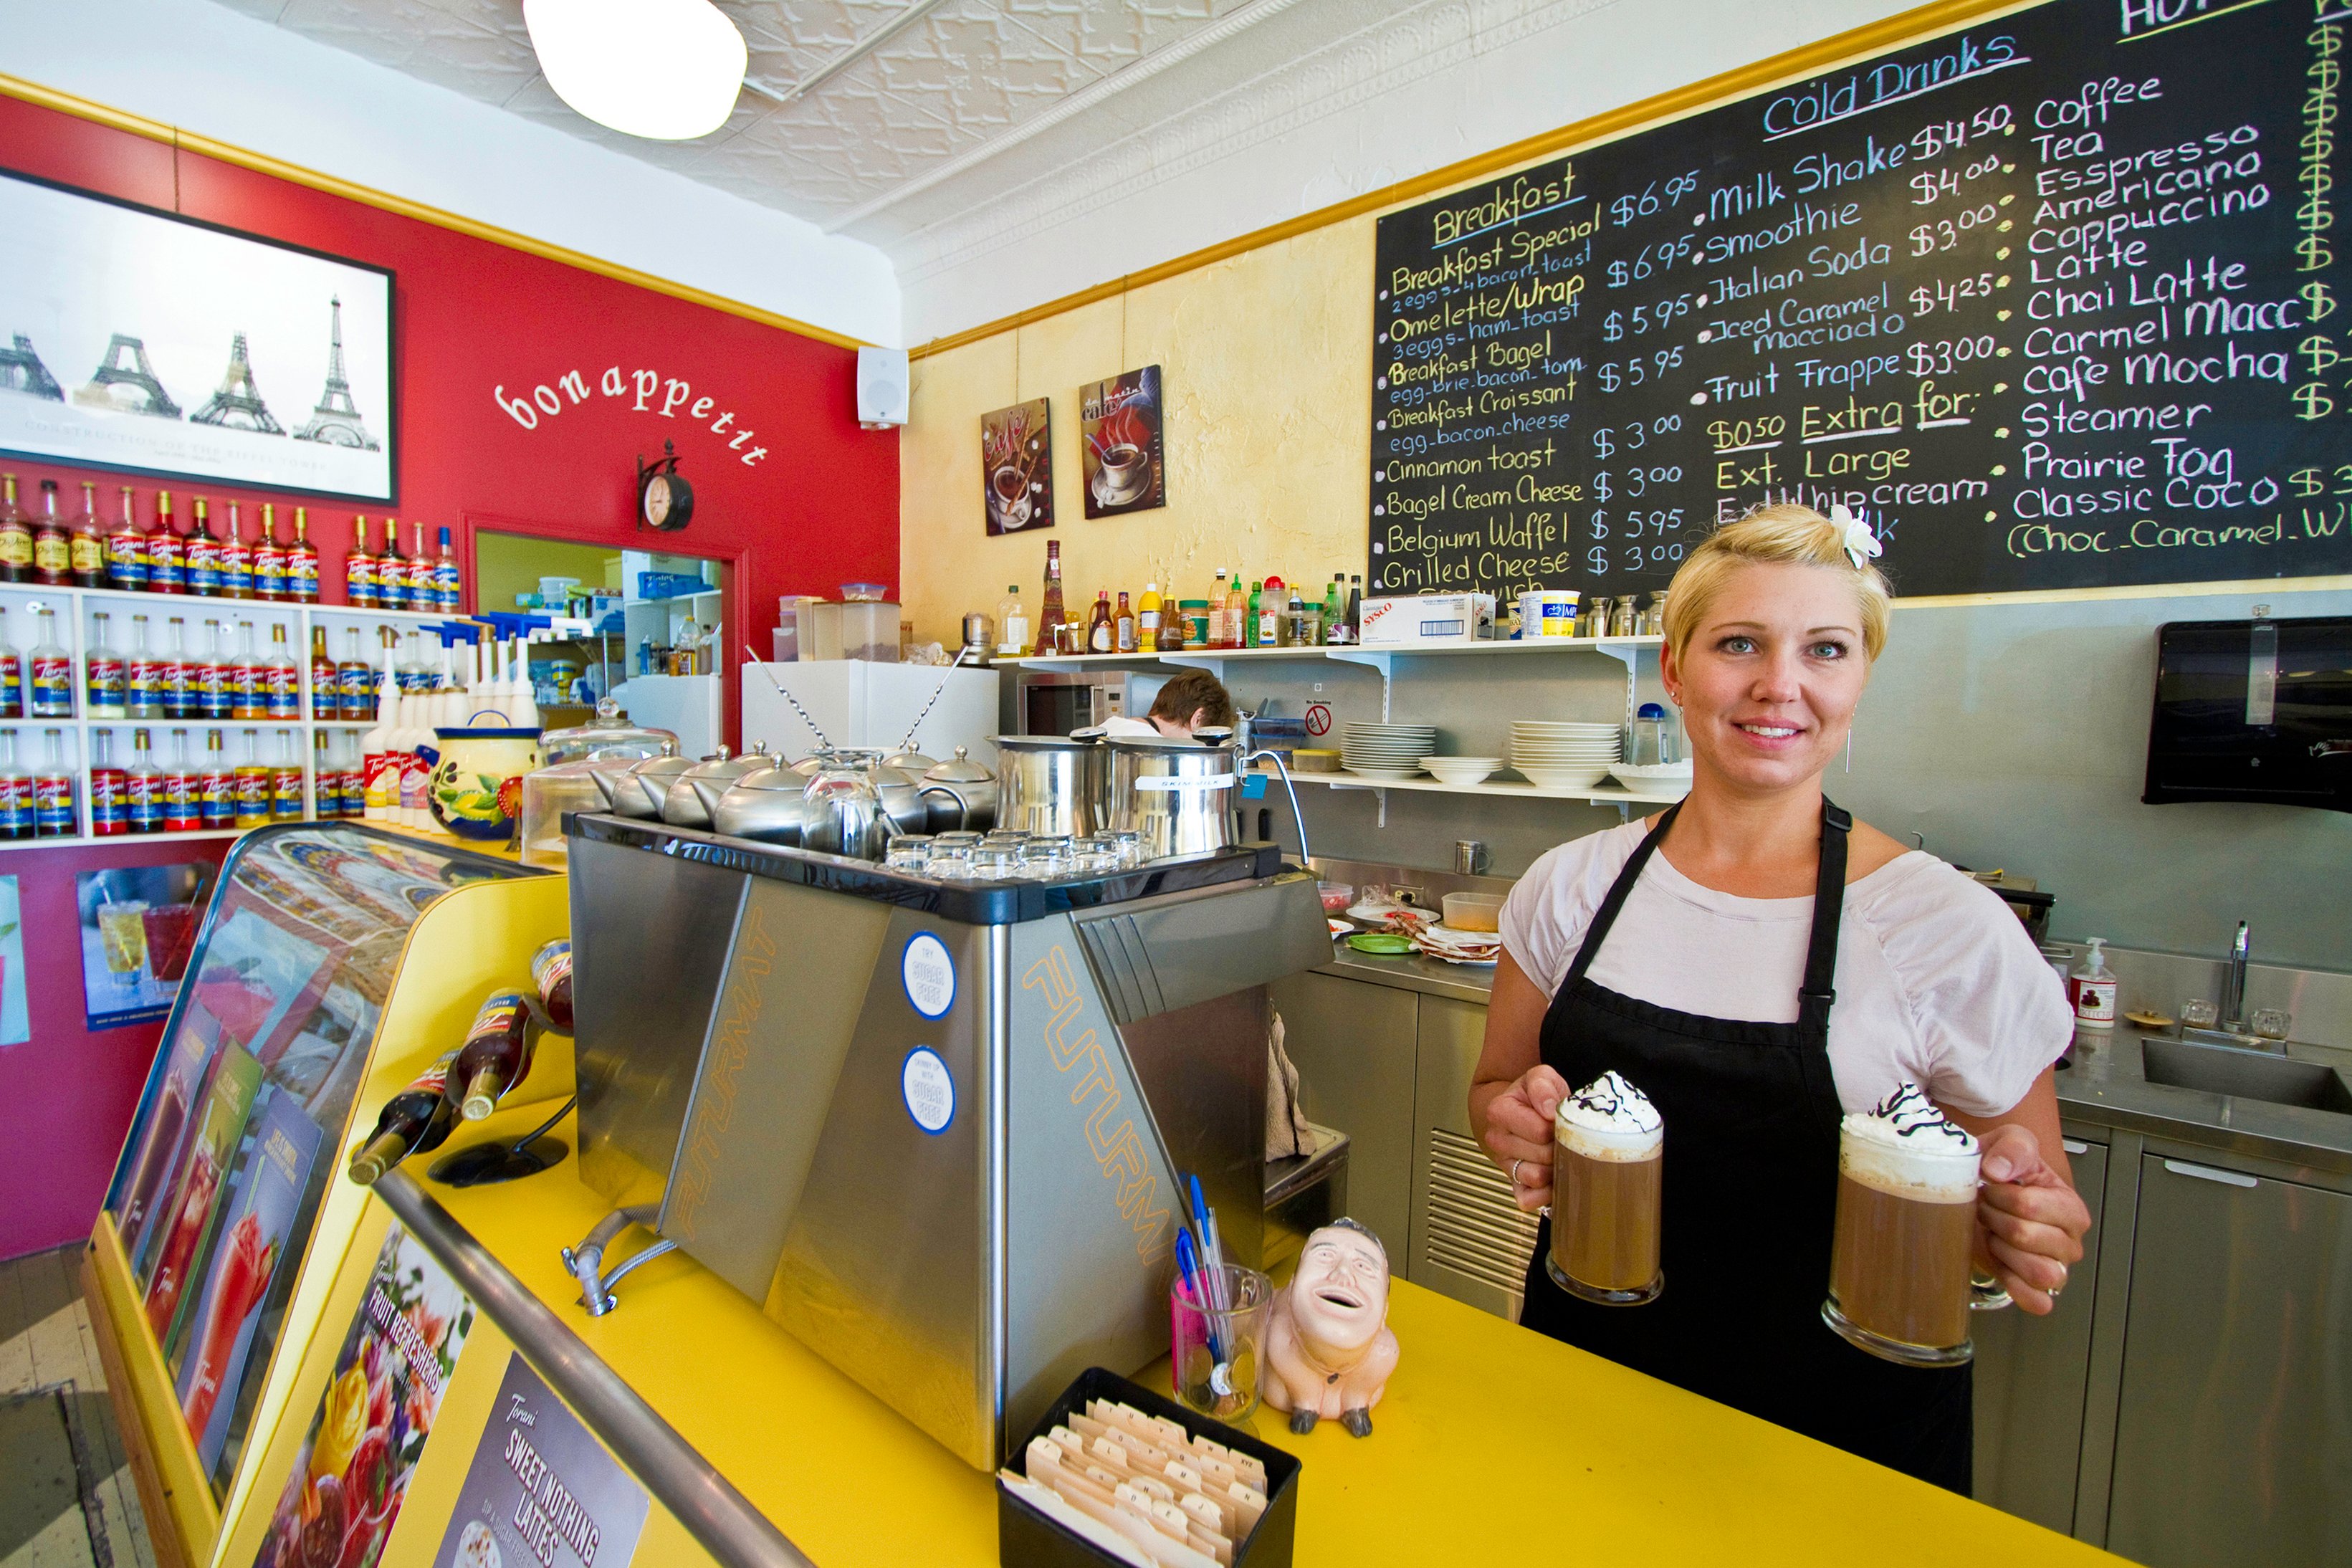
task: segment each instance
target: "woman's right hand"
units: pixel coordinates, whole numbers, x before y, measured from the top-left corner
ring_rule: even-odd
[[[1548,1066],[1538,1065],[1526,1071],[1486,1103],[1484,1141],[1487,1152],[1512,1179],[1514,1201],[1525,1211],[1536,1212],[1551,1201],[1555,1111],[1570,1089],[1559,1073]]]

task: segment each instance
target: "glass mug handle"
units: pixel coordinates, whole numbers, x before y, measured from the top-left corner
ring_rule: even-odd
[[[1969,1307],[1972,1311],[1988,1311],[2008,1308],[2013,1304],[2013,1299],[1996,1278],[1971,1268]]]

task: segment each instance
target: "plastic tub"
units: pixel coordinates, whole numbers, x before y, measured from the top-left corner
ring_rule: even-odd
[[[1498,930],[1500,910],[1505,900],[1502,895],[1473,892],[1444,894],[1442,903],[1444,924],[1455,930],[1473,931],[1495,931]]]
[[[839,584],[843,601],[849,603],[869,603],[885,601],[888,592],[887,584],[878,583],[855,582]]]

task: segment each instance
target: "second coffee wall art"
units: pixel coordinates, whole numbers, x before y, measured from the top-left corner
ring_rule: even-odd
[[[1162,444],[1162,393],[1160,366],[1150,365],[1079,388],[1086,517],[1092,519],[1161,507],[1167,503]]]

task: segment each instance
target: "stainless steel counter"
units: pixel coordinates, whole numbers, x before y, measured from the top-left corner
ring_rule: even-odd
[[[2120,1025],[2109,1037],[2091,1031],[2079,1032],[2072,1065],[2055,1075],[2062,1113],[2068,1121],[2140,1132],[2339,1176],[2352,1176],[2352,1116],[2152,1083],[2143,1076],[2139,1030]],[[1334,961],[1316,973],[1484,1005],[1489,998],[1495,970],[1451,964],[1415,954],[1391,958],[1360,953],[1335,941]],[[2291,1055],[2352,1073],[2352,1052],[2297,1045]]]

